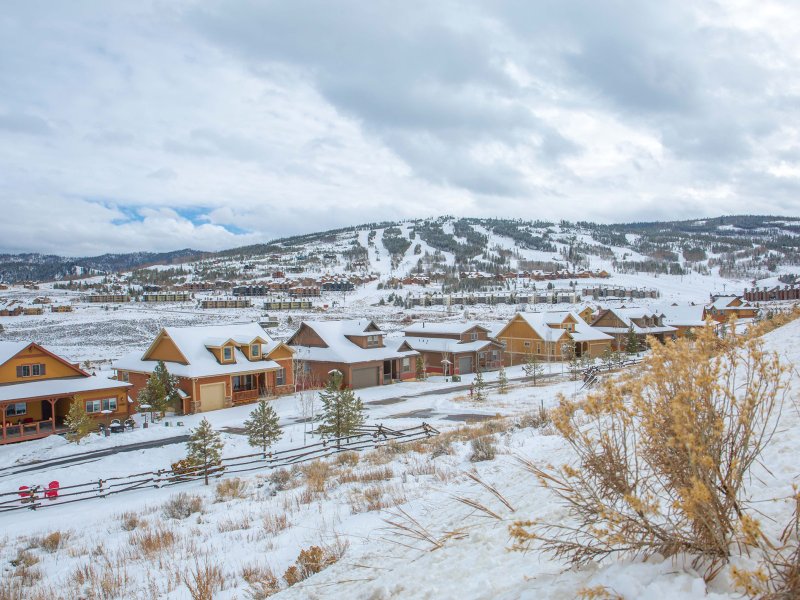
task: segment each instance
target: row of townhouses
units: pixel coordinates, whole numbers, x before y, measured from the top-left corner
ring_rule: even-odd
[[[622,307],[541,312],[522,312],[503,323],[417,321],[391,337],[370,319],[304,321],[285,342],[273,339],[258,323],[163,328],[144,351],[134,352],[114,362],[115,379],[94,375],[34,342],[0,342],[0,444],[39,438],[64,431],[64,420],[73,402],[82,402],[87,413],[98,420],[124,419],[139,410],[136,399],[161,361],[175,378],[184,414],[212,411],[324,385],[333,369],[343,372],[343,384],[355,389],[396,383],[417,378],[420,368],[428,375],[460,375],[522,364],[532,355],[543,361],[562,361],[574,356],[596,358],[611,350],[623,350],[632,332],[642,344],[648,336],[663,340],[682,336],[692,329],[705,326],[710,318],[719,323],[733,314],[743,318],[755,316],[753,308],[739,297],[715,298],[709,306]]]

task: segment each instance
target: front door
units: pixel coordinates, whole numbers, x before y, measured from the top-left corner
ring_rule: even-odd
[[[52,417],[52,407],[51,403],[47,400],[41,400],[41,405],[42,421],[50,420]]]

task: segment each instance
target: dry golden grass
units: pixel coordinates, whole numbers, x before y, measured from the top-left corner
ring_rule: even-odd
[[[262,519],[262,526],[264,531],[270,535],[274,535],[288,528],[290,524],[288,517],[285,512],[278,514],[266,513]]]
[[[220,521],[217,525],[217,531],[221,533],[242,530],[249,530],[252,524],[251,515],[244,513],[239,515],[226,518]]]
[[[328,566],[336,562],[340,558],[333,553],[329,549],[318,546],[312,546],[309,548],[301,550],[294,564],[287,569],[283,576],[284,580],[288,586],[292,586],[306,579],[312,575],[319,572]]]
[[[201,563],[196,561],[194,567],[181,574],[181,580],[187,588],[193,600],[213,600],[215,593],[223,590],[225,586],[225,578],[221,568],[207,558]]]
[[[300,468],[305,478],[307,489],[316,494],[324,494],[326,486],[329,479],[334,473],[334,469],[331,464],[323,460],[315,460]]]
[[[263,600],[279,592],[281,588],[279,579],[275,576],[273,572],[269,567],[261,565],[248,565],[242,568],[241,577],[249,585],[248,595],[251,600]]]
[[[172,549],[178,539],[176,534],[173,530],[162,525],[138,529],[131,533],[129,538],[129,542],[134,548],[136,553],[134,557],[138,554],[145,557],[150,558],[160,555]]]
[[[340,484],[356,482],[364,483],[391,480],[394,476],[394,471],[388,466],[380,467],[345,471],[337,478]]]
[[[217,483],[215,490],[215,502],[223,502],[235,499],[242,499],[247,497],[248,483],[239,478],[232,478],[223,480]]]
[[[348,466],[352,467],[356,466],[359,462],[359,455],[357,452],[349,451],[340,453],[335,456],[335,463],[340,466]]]
[[[176,519],[185,519],[195,513],[203,512],[203,500],[200,496],[184,492],[180,492],[163,504],[163,513],[167,518]]]
[[[141,520],[138,514],[131,512],[125,512],[120,515],[121,527],[124,531],[131,531],[137,528],[140,524]]]
[[[405,503],[407,500],[402,489],[398,486],[387,485],[379,484],[356,488],[350,492],[348,500],[353,513],[361,513],[375,511],[393,507]]]
[[[66,532],[57,530],[38,538],[34,538],[30,540],[30,547],[35,548],[40,548],[47,552],[53,553],[62,548],[71,536],[70,532]]]

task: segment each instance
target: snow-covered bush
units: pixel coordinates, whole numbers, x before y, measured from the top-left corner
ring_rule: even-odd
[[[478,462],[492,460],[496,457],[496,447],[493,436],[485,436],[471,440],[471,446],[472,452],[469,459],[472,462]]]

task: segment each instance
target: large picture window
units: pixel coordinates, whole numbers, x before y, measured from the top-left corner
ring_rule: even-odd
[[[15,403],[7,406],[6,409],[6,417],[11,417],[23,415],[27,414],[27,403]]]
[[[117,398],[103,398],[105,399],[86,400],[86,412],[91,414],[94,413],[99,413],[104,410],[117,411]]]

